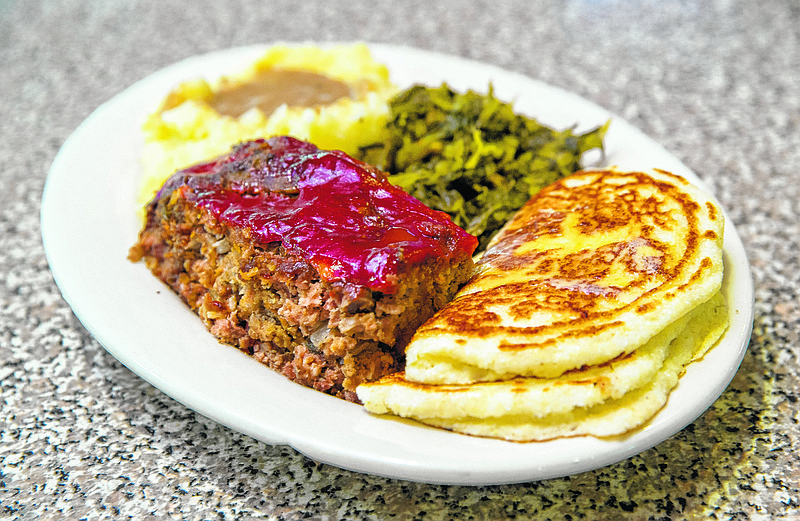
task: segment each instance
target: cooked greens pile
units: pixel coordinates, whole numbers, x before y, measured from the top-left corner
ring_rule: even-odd
[[[437,88],[414,86],[396,96],[390,103],[391,112],[387,142],[365,150],[364,158],[390,174],[390,180],[432,208],[448,213],[456,224],[480,239],[479,249],[484,249],[492,235],[533,195],[545,186],[580,169],[582,153],[592,149],[603,150],[603,139],[609,123],[583,134],[574,134],[571,129],[560,132],[544,126],[534,120],[514,113],[511,104],[502,102],[495,97],[492,89],[485,95],[474,92],[458,93],[445,84]]]

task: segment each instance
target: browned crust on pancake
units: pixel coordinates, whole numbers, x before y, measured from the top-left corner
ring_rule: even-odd
[[[659,303],[652,296],[660,292],[659,299],[673,299],[677,293],[702,278],[714,263],[706,257],[698,262],[698,252],[703,241],[716,241],[720,238],[714,230],[701,231],[698,226],[699,212],[706,211],[708,220],[717,221],[723,217],[712,203],[698,204],[687,191],[688,182],[677,175],[658,170],[668,179],[657,179],[645,172],[623,172],[608,170],[575,174],[545,189],[525,205],[501,233],[501,241],[490,247],[479,263],[501,273],[520,270],[528,280],[480,290],[479,294],[470,293],[470,282],[459,297],[417,332],[419,337],[444,332],[479,338],[537,335],[545,329],[561,331],[557,336],[533,343],[516,340],[500,342],[500,348],[505,350],[539,348],[556,344],[566,338],[589,335],[625,324],[619,321],[609,321],[601,326],[589,325],[629,310],[642,314],[653,312]],[[532,241],[549,236],[558,239],[568,219],[577,233],[588,238],[601,233],[611,234],[638,222],[637,236],[592,249],[585,249],[557,258],[540,250],[514,253]],[[501,318],[490,310],[492,306],[505,307],[509,316],[522,319],[535,311],[555,310],[566,313],[565,319],[545,326],[511,327],[502,325]],[[676,257],[674,246],[658,240],[659,231],[673,226],[676,218],[686,220],[687,234],[681,239],[682,252]],[[631,277],[627,284],[617,287],[593,286],[592,281],[601,279],[621,265]],[[633,302],[609,304],[618,293],[643,290]],[[664,292],[664,284],[685,275],[690,269],[691,275],[688,281]],[[558,281],[581,281],[566,290]],[[654,251],[653,255],[636,255],[645,249]],[[495,275],[484,272],[482,284]],[[664,200],[677,204],[677,208],[666,207]]]

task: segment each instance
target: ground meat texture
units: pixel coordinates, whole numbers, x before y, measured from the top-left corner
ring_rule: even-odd
[[[237,347],[265,365],[298,383],[356,403],[356,386],[402,369],[404,348],[416,328],[447,302],[471,274],[472,262],[468,255],[448,261],[436,258],[408,267],[394,293],[386,293],[343,281],[326,281],[308,261],[289,251],[279,241],[264,243],[255,242],[248,229],[229,225],[177,190],[167,196],[156,198],[148,208],[147,223],[129,254],[132,261],[143,260],[149,270],[176,292],[189,307],[196,312],[219,341]]]

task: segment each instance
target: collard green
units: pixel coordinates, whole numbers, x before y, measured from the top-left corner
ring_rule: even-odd
[[[583,134],[575,134],[573,129],[558,131],[542,125],[535,120],[515,113],[511,104],[497,100],[490,85],[487,95],[471,91],[459,93],[445,84],[435,88],[417,85],[398,94],[390,103],[391,112],[386,142],[364,150],[364,158],[390,174],[390,180],[432,208],[448,213],[458,225],[480,239],[480,250],[484,248],[493,234],[533,195],[545,186],[580,169],[582,154],[593,149],[603,150],[603,141],[609,122]]]

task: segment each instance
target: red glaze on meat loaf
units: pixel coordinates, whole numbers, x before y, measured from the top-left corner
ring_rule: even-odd
[[[355,402],[355,386],[373,380],[402,367],[402,349],[417,327],[450,299],[460,285],[470,277],[477,240],[452,223],[446,214],[432,210],[388,182],[383,172],[337,151],[326,151],[288,136],[241,143],[230,154],[177,172],[168,180],[148,207],[146,224],[130,254],[132,260],[144,259],[153,273],[169,285],[201,316],[220,341],[234,344],[295,381]]]
[[[249,230],[251,241],[264,244],[279,241],[290,252],[308,260],[326,282],[343,281],[386,293],[395,293],[400,276],[412,266],[433,258],[448,260],[471,255],[477,244],[475,238],[456,226],[446,214],[432,210],[405,192],[389,183],[382,172],[339,151],[321,151],[311,144],[287,137],[243,143],[229,156],[178,172],[165,185],[158,197],[169,197],[176,190],[221,221],[231,226]]]

